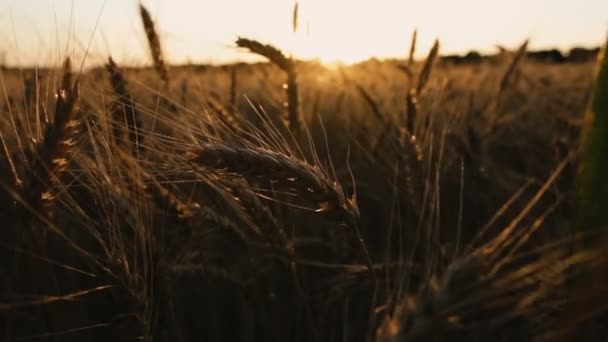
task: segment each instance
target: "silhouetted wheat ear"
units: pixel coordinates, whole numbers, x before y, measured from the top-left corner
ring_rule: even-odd
[[[110,82],[114,91],[116,98],[112,106],[111,113],[114,124],[114,138],[118,143],[122,142],[123,131],[118,123],[125,123],[127,128],[128,134],[132,149],[135,151],[139,145],[143,142],[143,135],[138,132],[141,126],[141,121],[139,117],[139,113],[136,111],[134,102],[128,89],[128,84],[121,71],[110,56],[106,68],[110,77]]]
[[[415,152],[415,157],[418,161],[422,159],[422,148],[419,146],[415,124],[418,117],[418,98],[424,90],[430,78],[431,73],[439,52],[440,43],[438,39],[436,39],[426,59],[418,78],[418,81],[416,87],[409,90],[406,98],[406,110],[404,119],[401,125],[401,142],[403,146],[405,144],[407,149]]]
[[[405,140],[416,144],[416,138],[415,125],[418,115],[418,98],[428,82],[434,63],[437,58],[439,49],[439,41],[436,40],[430,51],[419,75],[416,87],[409,90],[406,97],[406,109],[403,121],[401,124],[401,130],[403,134],[407,135]],[[419,146],[415,149],[422,151]]]
[[[169,83],[169,76],[168,67],[165,62],[162,48],[159,36],[156,30],[154,22],[148,10],[140,3],[140,14],[147,38],[149,45],[151,56],[154,62],[154,67],[164,84],[165,88],[167,88]]]
[[[519,65],[523,59],[526,54],[528,43],[527,39],[518,49],[503,76],[500,83],[499,90],[499,97],[505,89],[509,86]]]
[[[292,62],[284,55],[282,51],[269,44],[263,44],[255,40],[248,39],[239,37],[236,42],[236,45],[242,48],[246,48],[251,52],[264,57],[271,61],[274,64],[287,73],[292,67]]]
[[[358,84],[355,85],[360,95],[361,95],[372,111],[372,112],[377,119],[384,123],[386,123],[387,119],[387,116],[380,110],[380,106],[370,93],[362,86]]]
[[[234,173],[250,179],[262,179],[274,181],[276,185],[297,190],[302,199],[316,202],[319,206],[317,212],[326,214],[354,224],[358,219],[358,210],[356,203],[347,198],[338,182],[330,180],[320,168],[309,164],[297,158],[273,151],[254,147],[235,147],[218,144],[207,144],[194,151],[190,160],[208,168]]]
[[[428,55],[419,77],[416,92],[418,95],[421,93],[428,82],[433,66],[438,55],[439,49],[439,40],[435,40],[435,41]]]
[[[409,66],[413,65],[415,60],[414,57],[416,49],[417,39],[417,29],[414,29],[412,36],[409,54],[408,64]]]
[[[293,10],[292,21],[292,30],[294,33],[297,32],[298,28],[298,18],[299,2],[297,1],[295,1]]]
[[[377,280],[376,275],[371,258],[364,241],[358,228],[359,212],[355,195],[351,198],[346,197],[340,184],[336,181],[331,180],[319,167],[311,165],[302,160],[285,154],[256,147],[234,147],[218,144],[206,144],[191,153],[190,161],[207,168],[236,174],[251,180],[271,180],[274,186],[295,190],[299,200],[315,202],[319,207],[314,211],[346,224],[353,239],[366,262],[370,276],[375,284]]]
[[[54,198],[53,186],[59,183],[59,177],[68,165],[75,141],[75,136],[78,131],[79,123],[76,119],[79,90],[78,82],[72,83],[72,76],[70,58],[65,61],[63,68],[63,75],[60,87],[56,94],[56,107],[52,124],[47,127],[42,141],[36,146],[27,181],[24,191],[24,198],[33,209],[40,211],[45,215],[50,217],[52,213],[50,206]]]
[[[518,49],[505,72],[501,78],[499,86],[496,95],[492,101],[488,106],[487,115],[489,115],[486,131],[486,135],[492,133],[497,129],[497,122],[498,118],[495,113],[501,104],[503,99],[503,96],[506,90],[511,84],[519,66],[527,53],[528,40],[526,40]]]
[[[282,51],[270,45],[261,43],[257,41],[239,37],[236,42],[237,46],[248,49],[251,52],[257,54],[266,58],[286,73],[287,77],[286,89],[287,103],[286,101],[287,113],[287,124],[293,133],[299,133],[301,126],[301,116],[298,81],[297,78],[297,73],[293,59],[286,57]]]

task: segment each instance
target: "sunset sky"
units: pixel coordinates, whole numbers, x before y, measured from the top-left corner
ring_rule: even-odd
[[[300,0],[300,30],[295,35],[291,30],[293,0],[142,0],[156,20],[168,61],[181,64],[186,61],[222,63],[251,57],[232,46],[238,35],[271,43],[302,58],[319,58],[325,61],[339,60],[351,63],[371,57],[404,57],[407,53],[412,30],[419,28],[419,55],[424,55],[436,37],[440,39],[442,53],[458,53],[473,49],[492,52],[496,44],[513,48],[529,37],[531,48],[559,47],[566,50],[574,45],[592,46],[600,44],[608,34],[608,0],[424,0]],[[7,63],[34,65],[56,64],[67,54],[81,61],[90,41],[90,51],[86,61],[88,65],[100,64],[111,54],[123,64],[143,65],[147,61],[147,46],[138,14],[136,0],[0,0],[0,55],[5,54]]]

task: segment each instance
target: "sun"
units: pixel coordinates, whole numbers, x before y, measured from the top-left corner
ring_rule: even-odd
[[[343,35],[339,31],[324,29],[324,31],[300,32],[286,34],[278,36],[274,39],[279,47],[288,53],[301,60],[317,60],[329,67],[343,65],[350,65],[374,57],[373,50],[361,44],[356,40]]]
[[[369,51],[359,51],[351,46],[336,44],[331,38],[303,36],[297,36],[293,39],[291,51],[297,58],[306,60],[309,59],[315,59],[327,66],[335,66],[343,64],[348,65],[370,58]]]
[[[382,18],[368,16],[369,8],[341,0],[326,1],[322,0],[301,1],[298,29],[294,32],[286,30],[275,30],[266,34],[266,38],[276,46],[299,59],[308,60],[317,60],[329,67],[340,65],[350,65],[380,55],[398,55],[405,54],[405,48],[394,48],[393,44],[386,44],[387,33],[384,26],[380,25]],[[390,45],[389,51],[385,48]],[[371,39],[376,36],[379,39]]]

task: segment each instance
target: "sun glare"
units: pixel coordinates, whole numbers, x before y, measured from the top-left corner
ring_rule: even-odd
[[[400,45],[388,44],[393,39],[393,34],[406,35],[407,30],[414,28],[405,26],[397,30],[389,24],[383,23],[383,19],[387,19],[385,14],[370,13],[368,7],[364,6],[364,2],[356,2],[340,0],[329,1],[317,0],[300,1],[299,14],[299,26],[297,32],[280,32],[276,31],[267,38],[301,59],[315,59],[330,67],[342,64],[352,64],[375,56],[402,55],[406,54],[406,44]]]
[[[331,37],[318,36],[316,37],[298,35],[293,38],[290,49],[294,55],[301,59],[315,59],[328,66],[335,66],[339,64],[351,64],[361,61],[370,57],[369,52],[359,51],[347,45],[335,45]]]

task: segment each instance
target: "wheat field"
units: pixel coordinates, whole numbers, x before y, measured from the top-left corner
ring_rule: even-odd
[[[153,20],[143,6],[140,14],[150,48],[150,68],[128,68],[110,56],[105,64],[83,71],[69,58],[57,68],[3,68],[0,72],[0,146],[0,341],[446,341],[602,341],[606,339],[606,255],[598,242],[606,238],[601,229],[574,231],[579,210],[576,183],[584,118],[595,90],[596,59],[562,63],[543,62],[527,57],[527,44],[489,59],[453,63],[442,57],[439,39],[423,60],[414,60],[415,37],[409,58],[386,60],[373,59],[349,66],[328,67],[320,63],[300,61],[267,44],[240,36],[233,44],[268,60],[262,63],[222,65],[167,65]]]

